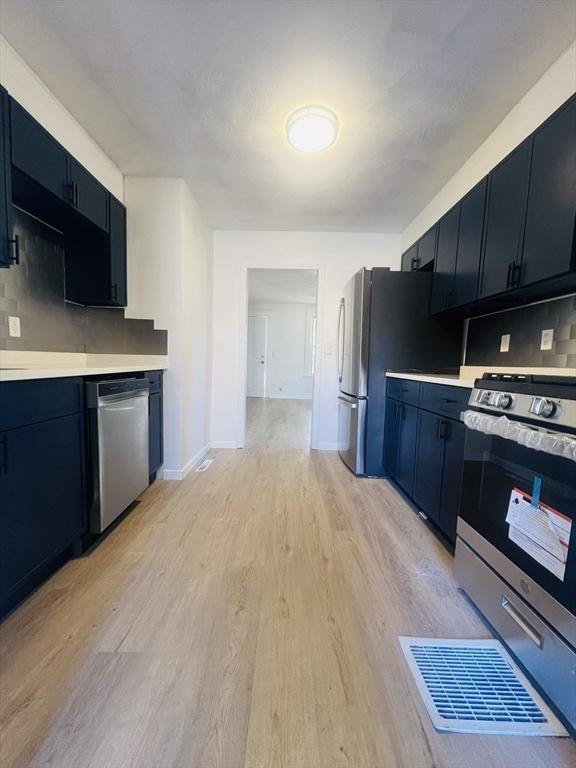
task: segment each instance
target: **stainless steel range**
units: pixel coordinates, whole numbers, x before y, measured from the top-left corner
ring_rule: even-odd
[[[467,410],[461,415],[467,427],[463,484],[458,523],[455,568],[457,580],[496,631],[555,705],[572,728],[576,725],[576,378],[487,373],[475,382]]]

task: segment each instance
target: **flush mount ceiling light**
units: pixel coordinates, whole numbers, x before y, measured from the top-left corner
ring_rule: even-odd
[[[337,136],[339,124],[336,114],[327,108],[318,106],[308,106],[297,110],[290,115],[286,124],[286,132],[289,143],[297,150],[306,153],[316,153],[328,149],[335,141]]]

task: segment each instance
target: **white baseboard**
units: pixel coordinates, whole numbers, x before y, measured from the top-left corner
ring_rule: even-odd
[[[197,465],[210,449],[210,445],[205,445],[202,449],[195,454],[186,464],[181,470],[165,469],[162,470],[162,479],[167,480],[183,480],[189,472]]]
[[[237,449],[237,441],[211,441],[210,447],[214,449]]]
[[[314,446],[314,450],[327,451],[338,451],[338,444],[330,442],[319,442]]]

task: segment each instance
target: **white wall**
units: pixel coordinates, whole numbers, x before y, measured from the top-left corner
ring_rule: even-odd
[[[249,314],[264,315],[268,318],[266,346],[266,397],[285,399],[311,399],[313,395],[313,377],[305,371],[307,359],[306,348],[308,341],[308,332],[309,314],[315,312],[315,305],[305,303],[249,302]]]
[[[335,449],[337,437],[337,373],[336,348],[338,303],[345,283],[359,268],[366,266],[389,266],[397,270],[400,265],[400,234],[355,234],[351,233],[216,231],[214,235],[213,309],[213,345],[211,442],[216,447],[237,447],[243,433],[244,402],[243,398],[246,345],[246,320],[247,312],[246,281],[248,268],[298,268],[319,269],[316,374],[315,378],[312,446],[321,449]]]
[[[402,251],[411,245],[511,151],[519,144],[576,91],[576,42],[544,73],[540,79],[525,95],[483,143],[451,178],[442,189],[405,229],[402,235]]]
[[[43,83],[36,74],[24,61],[2,36],[0,36],[0,82],[13,97],[28,111],[75,157],[106,187],[119,199],[123,201],[123,176],[121,171]]]
[[[207,450],[210,394],[211,300],[212,231],[205,225],[200,209],[184,181],[180,179],[125,177],[125,192],[128,215],[128,277],[130,288],[127,315],[153,318],[157,326],[168,329],[169,369],[165,372],[164,421],[164,478],[180,480]]]

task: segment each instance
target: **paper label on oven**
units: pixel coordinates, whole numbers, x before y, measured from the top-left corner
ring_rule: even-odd
[[[509,538],[534,559],[563,582],[564,579],[572,521],[557,510],[539,501],[534,500],[530,494],[515,488],[511,492],[506,521],[509,525]]]

